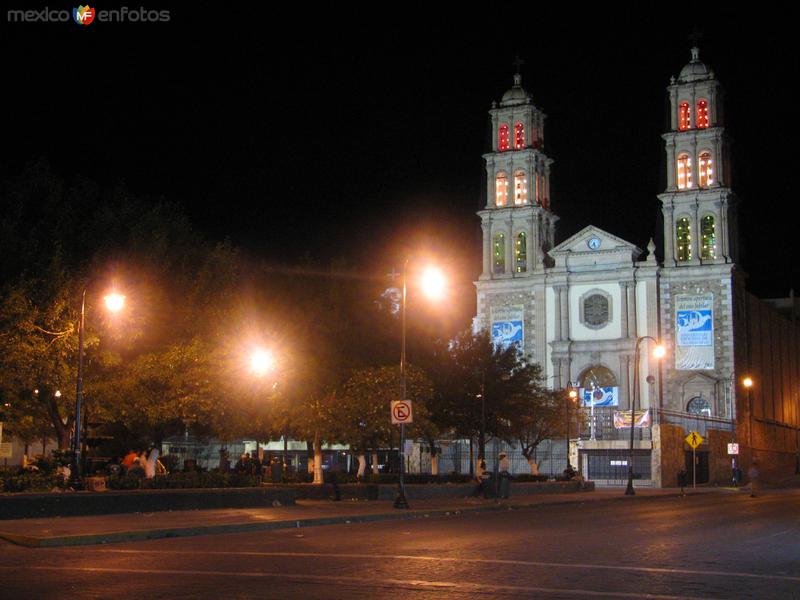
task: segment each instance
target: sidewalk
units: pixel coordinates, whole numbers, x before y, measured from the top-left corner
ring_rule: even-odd
[[[0,539],[27,547],[49,547],[86,545],[176,537],[245,532],[339,524],[422,518],[474,512],[529,508],[541,505],[628,501],[679,496],[680,489],[637,489],[634,497],[624,496],[624,488],[606,488],[598,491],[563,494],[521,496],[499,501],[472,498],[411,501],[411,509],[401,510],[393,508],[391,501],[300,501],[294,506],[242,509],[217,509],[53,518],[20,519],[0,522]],[[718,488],[686,489],[687,495],[727,492]]]

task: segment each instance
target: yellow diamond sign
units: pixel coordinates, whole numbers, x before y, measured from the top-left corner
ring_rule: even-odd
[[[688,445],[695,449],[702,444],[704,440],[700,434],[696,432],[692,431],[686,436],[685,440]]]

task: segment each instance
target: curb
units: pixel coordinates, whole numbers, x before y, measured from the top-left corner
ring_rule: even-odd
[[[483,506],[418,510],[362,515],[353,515],[299,519],[286,519],[278,521],[185,527],[166,528],[126,531],[113,531],[94,534],[42,537],[0,532],[0,538],[16,545],[33,548],[50,548],[140,541],[171,538],[289,529],[342,524],[364,523],[448,516],[469,513],[492,512],[507,510],[517,510],[551,506],[560,506],[586,503],[605,504],[627,500],[642,500],[681,497],[679,492],[669,494],[647,495],[630,497],[623,495],[595,500],[577,498],[545,503],[494,503]],[[711,492],[697,493],[688,492],[686,496],[706,495]]]

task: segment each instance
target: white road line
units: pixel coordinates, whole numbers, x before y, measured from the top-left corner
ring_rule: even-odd
[[[497,584],[482,584],[476,583],[391,579],[369,580],[362,577],[332,576],[300,574],[271,573],[255,571],[216,571],[194,570],[117,568],[50,566],[30,566],[20,567],[0,566],[0,571],[19,570],[39,571],[74,572],[93,574],[102,574],[106,573],[116,575],[123,573],[144,575],[201,576],[223,577],[227,579],[234,577],[243,577],[273,579],[283,579],[293,582],[335,584],[371,588],[390,587],[449,592],[454,591],[478,593],[484,592],[492,594],[503,593],[545,593],[566,595],[570,597],[643,598],[658,600],[712,600],[707,598],[655,594],[588,590],[577,588],[550,588],[535,586],[524,586]]]
[[[505,559],[491,559],[410,555],[391,555],[344,553],[279,552],[231,551],[173,550],[143,550],[111,549],[96,549],[99,553],[192,555],[237,556],[305,558],[414,560],[436,562],[446,562],[524,566],[554,568],[585,569],[627,571],[647,573],[733,577],[800,582],[800,576],[776,575],[726,571],[696,570],[669,568],[569,563],[561,563]]]

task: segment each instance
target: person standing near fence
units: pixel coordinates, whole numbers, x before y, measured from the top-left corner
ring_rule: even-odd
[[[506,453],[502,452],[498,454],[499,462],[498,468],[499,474],[499,498],[508,498],[510,490],[510,462]]]

